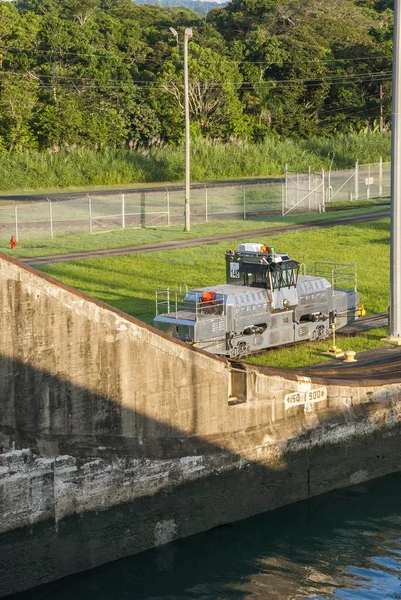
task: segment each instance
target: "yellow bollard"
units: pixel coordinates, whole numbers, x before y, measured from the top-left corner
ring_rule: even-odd
[[[336,336],[335,338],[336,324],[332,323],[330,327],[331,327],[333,334],[333,341],[332,345],[327,352],[324,352],[321,354],[331,356],[334,358],[340,358],[344,356],[344,353],[340,347],[339,349],[336,345]]]
[[[357,317],[362,317],[366,315],[366,311],[363,304],[359,304],[357,310]]]
[[[355,357],[356,352],[354,351],[346,351],[344,352],[345,358],[344,362],[349,363],[353,362],[357,362],[357,358],[356,360]]]

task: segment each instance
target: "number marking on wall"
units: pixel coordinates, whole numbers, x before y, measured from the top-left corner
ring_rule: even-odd
[[[296,392],[288,394],[284,397],[285,411],[295,406],[308,405],[327,400],[327,388],[323,387],[315,388],[315,389],[303,392]]]

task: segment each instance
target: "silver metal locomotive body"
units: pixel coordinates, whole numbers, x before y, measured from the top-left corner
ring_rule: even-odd
[[[298,341],[326,339],[334,323],[337,329],[357,319],[361,311],[356,285],[356,274],[355,265],[335,265],[331,263],[315,263],[312,275],[299,274],[300,264],[285,254],[276,253],[274,249],[258,244],[241,244],[237,250],[226,251],[226,284],[197,288],[183,293],[169,290],[157,290],[156,295],[156,316],[154,320],[155,327],[175,337],[212,353],[225,355],[232,358],[244,356],[252,352]],[[341,289],[336,286],[341,282],[344,288],[351,285],[353,289]],[[328,279],[321,274],[328,273]]]

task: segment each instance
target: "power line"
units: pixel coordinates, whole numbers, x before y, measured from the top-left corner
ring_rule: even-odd
[[[9,51],[30,52],[35,54],[39,54],[52,56],[59,55],[60,58],[73,57],[83,58],[87,57],[92,58],[115,58],[124,62],[132,63],[133,57],[129,55],[129,50],[121,50],[117,48],[112,51],[105,49],[90,52],[73,52],[61,50],[33,48],[10,46],[0,46],[0,50]],[[316,64],[323,65],[337,63],[349,63],[365,61],[369,61],[376,59],[389,60],[387,57],[379,55],[375,56],[341,58],[311,59],[303,62],[303,65]],[[254,61],[246,60],[238,61],[225,57],[226,61],[238,65],[268,65],[269,68],[278,66],[268,61]],[[135,61],[144,64],[150,64],[158,62],[155,56],[150,55],[143,61]],[[280,68],[285,65],[293,65],[293,61],[285,61],[277,67]]]
[[[331,84],[349,82],[368,82],[373,81],[377,82],[391,80],[392,75],[392,71],[382,71],[380,72],[371,72],[352,75],[344,75],[338,76],[307,79],[298,78],[277,80],[273,79],[266,81],[230,81],[226,82],[206,81],[201,81],[192,79],[191,83],[200,85],[204,87],[216,87],[235,86],[245,88],[248,86],[263,86],[290,85],[295,84],[310,87],[327,83]],[[164,89],[168,82],[164,84],[148,81],[132,79],[127,80],[109,79],[101,79],[93,77],[69,76],[56,74],[56,82],[57,88],[67,83],[60,83],[60,80],[73,83],[80,84],[80,87],[92,87],[88,84],[94,84],[98,86],[109,88],[117,88],[127,85],[135,84],[139,89]],[[54,82],[55,76],[51,75],[32,74],[31,80],[37,80],[41,82],[47,80]],[[14,75],[18,77],[26,77],[30,73],[24,72],[7,72],[6,70],[5,75]],[[56,87],[53,83],[52,87]]]
[[[317,111],[318,113],[319,118],[321,114],[330,116],[331,114],[338,113],[345,113],[347,116],[350,115],[361,113],[370,112],[376,111],[377,112],[379,108],[379,106],[371,107],[370,108],[366,107],[363,108],[355,107],[348,106],[348,107],[339,108],[331,110],[324,110],[316,109],[316,113]],[[351,108],[358,108],[358,110],[352,111],[347,112],[349,111],[347,110]]]
[[[337,59],[336,58],[322,59],[310,59],[302,62],[303,65],[306,65],[315,63],[322,64],[342,62],[354,62],[365,61],[367,62],[372,60],[381,59],[386,61],[391,60],[387,57],[383,56],[369,56],[367,57],[361,57]],[[246,60],[242,61],[228,60],[228,62],[234,62],[237,64],[256,64],[258,65],[269,64],[272,66],[278,66],[268,61],[267,60],[261,61],[250,61]],[[291,61],[283,61],[279,66],[284,65],[290,65],[295,64]]]
[[[104,48],[102,53],[98,48],[96,52],[71,52],[67,50],[56,50],[53,48],[46,49],[26,46],[6,46],[0,45],[0,50],[16,50],[22,52],[33,52],[45,54],[51,53],[56,54],[74,56],[104,56],[104,53],[108,53],[112,54],[116,51]],[[381,54],[379,55],[360,56],[344,58],[337,58],[333,57],[323,58],[313,58],[303,62],[304,64],[316,62],[320,63],[341,62],[350,62],[367,61],[375,59],[379,59],[388,60],[388,57]],[[232,62],[239,64],[249,63],[250,64],[264,64],[269,61],[264,60],[258,61],[244,59],[239,61],[232,58]],[[291,61],[283,61],[283,64],[292,64]]]
[[[352,106],[346,106],[342,107],[339,107],[335,109],[328,110],[324,108],[316,108],[315,110],[318,114],[319,119],[321,115],[328,116],[335,113],[344,113],[348,116],[353,116],[351,115],[377,111],[379,106],[372,107],[368,107],[360,108]],[[42,89],[53,91],[54,86],[47,84],[37,86]],[[66,86],[66,85],[61,88],[67,91],[76,92],[76,90],[71,86]],[[354,108],[358,108],[358,110],[349,110]],[[69,95],[74,95],[70,93]]]

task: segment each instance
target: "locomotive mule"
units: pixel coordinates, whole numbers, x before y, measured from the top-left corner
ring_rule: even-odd
[[[246,356],[250,353],[277,346],[302,341],[324,339],[328,337],[333,324],[339,329],[361,316],[363,311],[356,288],[356,266],[331,263],[315,263],[308,275],[305,267],[285,254],[276,252],[274,248],[254,243],[247,243],[226,252],[226,284],[204,287],[184,291],[156,290],[156,314],[153,323],[157,329],[209,352],[234,358]]]

